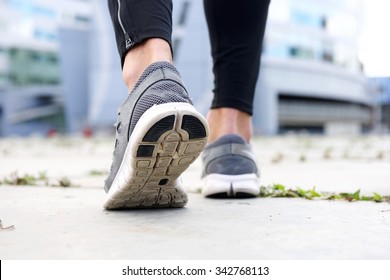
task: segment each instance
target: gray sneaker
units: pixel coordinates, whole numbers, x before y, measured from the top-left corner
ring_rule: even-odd
[[[243,198],[256,197],[259,193],[260,188],[259,171],[257,167],[255,157],[250,147],[240,135],[230,134],[217,139],[214,143],[207,145],[202,155],[203,162],[202,185],[202,194],[207,197],[216,198]]]
[[[183,207],[187,202],[187,194],[183,188],[179,177],[199,155],[206,145],[208,133],[207,120],[194,108],[178,72],[174,66],[166,62],[158,62],[149,66],[144,72],[129,96],[119,109],[116,127],[116,139],[112,165],[109,175],[105,182],[105,189],[107,196],[104,206],[107,209]]]

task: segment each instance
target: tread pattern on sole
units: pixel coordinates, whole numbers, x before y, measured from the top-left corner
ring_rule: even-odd
[[[143,141],[148,142],[156,142],[163,133],[173,129],[174,122],[175,120],[175,115],[171,115],[164,118],[152,126],[145,135],[143,139]]]
[[[188,135],[189,133],[189,138],[192,139],[202,138],[206,137],[206,130],[200,120],[193,116],[188,115],[184,115],[186,116],[183,116],[182,127],[183,130],[187,131]]]
[[[108,209],[158,208],[175,207],[182,207],[186,205],[188,199],[186,194],[181,188],[177,186],[179,176],[193,163],[203,150],[207,141],[207,136],[206,129],[201,121],[194,116],[190,115],[184,115],[182,116],[178,115],[170,115],[156,122],[145,134],[140,143],[137,143],[137,149],[134,157],[131,158],[131,170],[123,171],[121,175],[121,186],[110,199],[108,204],[104,205]],[[176,125],[178,121],[182,126]]]

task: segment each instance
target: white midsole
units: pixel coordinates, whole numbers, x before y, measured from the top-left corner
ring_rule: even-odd
[[[229,193],[233,190],[234,194],[238,193],[245,193],[250,194],[255,196],[260,193],[260,181],[259,177],[255,174],[230,175],[220,174],[210,174],[205,176],[202,180],[202,193],[204,196],[208,196],[220,193]]]

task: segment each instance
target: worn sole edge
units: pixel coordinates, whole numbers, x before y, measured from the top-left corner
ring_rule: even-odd
[[[260,181],[259,177],[255,174],[230,175],[220,174],[210,174],[205,176],[202,180],[202,193],[205,197],[214,198],[246,198],[257,197],[260,192]]]
[[[206,145],[209,132],[208,128],[207,121],[192,105],[185,103],[168,103],[166,104],[156,105],[147,110],[140,118],[131,135],[121,165],[115,178],[107,194],[106,200],[103,205],[105,209],[121,209],[142,208],[152,208],[181,207],[185,206],[188,200],[187,196],[180,179],[177,175],[171,176],[175,179],[170,180],[170,184],[164,187],[167,189],[171,188],[178,192],[183,197],[182,201],[178,201],[177,203],[159,204],[157,200],[153,206],[145,207],[141,204],[133,207],[121,206],[115,206],[122,203],[121,197],[126,191],[126,186],[129,180],[136,177],[134,174],[135,169],[132,166],[137,159],[137,151],[139,146],[146,143],[143,140],[146,134],[157,122],[166,117],[171,115],[175,116],[173,132],[172,130],[163,133],[161,137],[165,137],[172,133],[178,133],[181,137],[180,143],[191,141],[202,141],[203,145],[202,149],[194,155],[196,160]],[[202,138],[193,139],[189,139],[189,133],[181,128],[183,118],[185,115],[192,116],[199,120],[204,127],[206,136]],[[141,193],[148,190],[143,186]]]

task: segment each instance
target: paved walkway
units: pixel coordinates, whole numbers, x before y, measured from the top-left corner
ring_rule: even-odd
[[[3,229],[13,225],[14,229],[0,230],[0,259],[390,259],[390,203],[332,201],[279,198],[261,198],[241,200],[218,200],[206,199],[197,193],[201,164],[198,160],[185,174],[184,183],[190,191],[190,203],[184,209],[121,211],[106,211],[101,208],[105,196],[102,185],[111,160],[112,139],[98,138],[88,140],[80,139],[0,139],[0,180],[11,179],[10,173],[17,171],[20,178],[26,173],[45,179],[37,182],[38,186],[24,186],[0,185],[0,217]],[[299,187],[307,189],[315,186],[317,191],[350,192],[360,189],[362,193],[370,195],[374,192],[390,196],[390,138],[343,138],[279,137],[255,139],[254,143],[262,169],[262,185],[280,183],[292,188]],[[43,186],[45,180],[50,186],[69,180],[73,187],[59,187]]]

